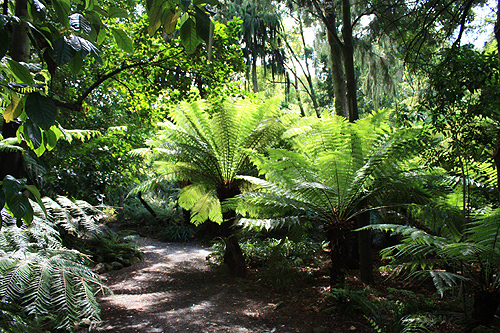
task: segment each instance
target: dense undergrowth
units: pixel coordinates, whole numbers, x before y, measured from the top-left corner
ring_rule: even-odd
[[[126,264],[131,265],[142,257],[131,237],[122,237],[108,228],[103,223],[107,216],[106,207],[95,207],[83,201],[72,201],[65,197],[43,198],[45,211],[32,201],[32,205],[35,209],[33,221],[28,225],[17,223],[16,219],[3,210],[1,216],[3,223],[0,233],[0,306],[0,326],[4,332],[53,332],[74,331],[98,327],[100,309],[95,294],[110,292],[101,281],[98,274],[92,268],[96,268],[100,265],[108,265],[111,270],[119,262],[122,268]]]

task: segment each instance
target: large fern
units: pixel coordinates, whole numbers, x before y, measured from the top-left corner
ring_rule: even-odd
[[[33,221],[30,225],[18,227],[14,218],[3,210],[2,217],[4,223],[0,232],[0,297],[5,301],[19,305],[24,313],[37,321],[42,328],[72,330],[76,324],[83,322],[94,323],[99,321],[99,306],[95,298],[95,292],[107,290],[97,275],[89,267],[89,257],[77,251],[65,248],[61,242],[60,227],[75,232],[83,232],[84,228],[92,233],[96,232],[96,223],[89,223],[90,217],[81,210],[91,208],[80,203],[79,207],[74,203],[70,204],[67,199],[59,197],[58,201],[68,206],[60,205],[48,198],[44,198],[48,219],[38,204],[32,202],[35,212]]]
[[[251,166],[248,157],[252,151],[268,145],[283,131],[284,127],[278,117],[279,111],[277,100],[270,100],[259,104],[247,100],[227,101],[215,107],[203,101],[183,103],[170,113],[171,120],[161,124],[161,130],[157,137],[148,142],[152,149],[135,151],[135,153],[152,157],[156,162],[157,169],[162,179],[167,175],[176,180],[191,184],[184,187],[179,195],[179,204],[186,209],[191,210],[191,221],[197,225],[208,220],[219,223],[223,221],[220,205],[224,190],[230,192],[237,189],[241,182],[235,176],[250,172]]]
[[[356,216],[370,210],[378,210],[399,205],[425,201],[430,196],[425,187],[420,185],[421,175],[412,163],[403,163],[405,159],[414,156],[429,143],[419,129],[397,132],[386,125],[387,113],[379,112],[353,124],[349,123],[342,117],[331,115],[321,119],[309,118],[301,118],[285,135],[294,150],[276,149],[268,149],[265,154],[252,154],[252,161],[267,180],[249,177],[244,178],[260,188],[259,192],[244,193],[230,203],[246,218],[240,219],[240,224],[246,227],[275,228],[311,221],[321,224],[328,234],[332,250],[332,260],[339,271],[343,270],[349,239],[355,226],[354,220]],[[392,201],[383,200],[384,196]]]

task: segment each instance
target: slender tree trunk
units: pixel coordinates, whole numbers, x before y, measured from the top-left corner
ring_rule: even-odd
[[[319,113],[319,108],[315,91],[314,86],[313,84],[308,61],[308,57],[306,49],[306,44],[304,34],[302,21],[299,13],[298,23],[299,21],[299,29],[303,45],[304,51],[304,61],[305,65],[306,73],[304,73],[309,86],[311,98],[313,105],[314,108],[318,117],[320,116]]]
[[[253,89],[254,93],[258,93],[259,91],[257,77],[257,59],[256,50],[253,55],[252,53],[252,76]],[[256,36],[254,36],[254,45],[257,45]]]
[[[499,200],[500,198],[500,148],[499,143],[500,145],[500,140],[498,140],[497,143],[497,147],[493,153],[493,158],[495,163],[497,174],[497,188],[499,192]],[[500,0],[499,0],[497,6],[497,18],[494,30],[495,37],[497,41],[497,49],[498,53],[499,69],[500,67]]]
[[[330,49],[330,56],[332,80],[334,89],[335,105],[335,109],[338,115],[340,115],[349,118],[345,77],[343,68],[341,44],[340,46],[332,35],[337,33],[327,28],[327,38]],[[333,5],[331,4],[325,11],[325,18],[329,23],[326,27],[336,27],[336,16]]]
[[[363,282],[369,284],[374,282],[373,274],[372,249],[371,232],[368,230],[358,232],[357,236],[359,256],[359,261],[360,277]],[[356,224],[357,228],[360,228],[369,225],[370,221],[370,212],[365,212],[358,215],[356,219]],[[363,201],[361,204],[362,208],[366,207],[367,203]]]
[[[300,94],[300,90],[299,88],[297,75],[294,75],[295,79],[295,89],[297,98],[297,102],[299,106],[301,112],[301,116],[304,117],[306,116],[305,111],[303,107],[303,105]]]
[[[155,219],[157,218],[157,214],[155,212],[150,206],[142,197],[142,191],[139,191],[137,195],[138,198],[141,203],[145,208]]]
[[[13,60],[20,62],[28,62],[30,55],[30,43],[29,38],[27,32],[28,27],[25,22],[21,22],[18,24],[13,24],[12,29],[12,41],[10,47],[10,55]],[[27,4],[29,0],[16,0],[15,11],[15,15],[20,18],[28,18],[29,16]]]
[[[351,20],[350,1],[348,0],[343,0],[342,5],[343,20],[342,21],[343,25],[342,34],[344,42],[344,47],[342,47],[346,77],[347,89],[347,98],[349,117],[349,121],[353,122],[359,119],[357,100],[357,88],[354,65],[354,56],[353,33]]]

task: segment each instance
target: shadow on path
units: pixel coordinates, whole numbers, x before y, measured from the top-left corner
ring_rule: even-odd
[[[208,249],[198,244],[188,244],[166,243],[140,238],[141,248],[144,253],[144,261],[136,265],[104,274],[105,281],[115,295],[100,297],[102,324],[104,331],[111,332],[233,332],[237,333],[250,332],[302,332],[301,328],[281,325],[275,316],[274,306],[264,294],[258,292],[247,284],[224,277],[208,266],[205,258],[209,253]]]

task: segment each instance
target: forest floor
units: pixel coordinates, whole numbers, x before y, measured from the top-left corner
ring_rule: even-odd
[[[206,257],[210,252],[207,246],[194,243],[165,243],[147,238],[139,238],[140,247],[144,254],[144,260],[136,265],[103,274],[104,282],[110,287],[114,294],[100,297],[102,324],[102,330],[108,332],[227,332],[235,333],[254,332],[311,332],[316,333],[339,332],[371,332],[362,316],[355,318],[339,317],[323,312],[318,299],[319,290],[314,287],[298,288],[279,293],[254,283],[252,279],[235,279],[223,274],[217,269],[209,266]]]

